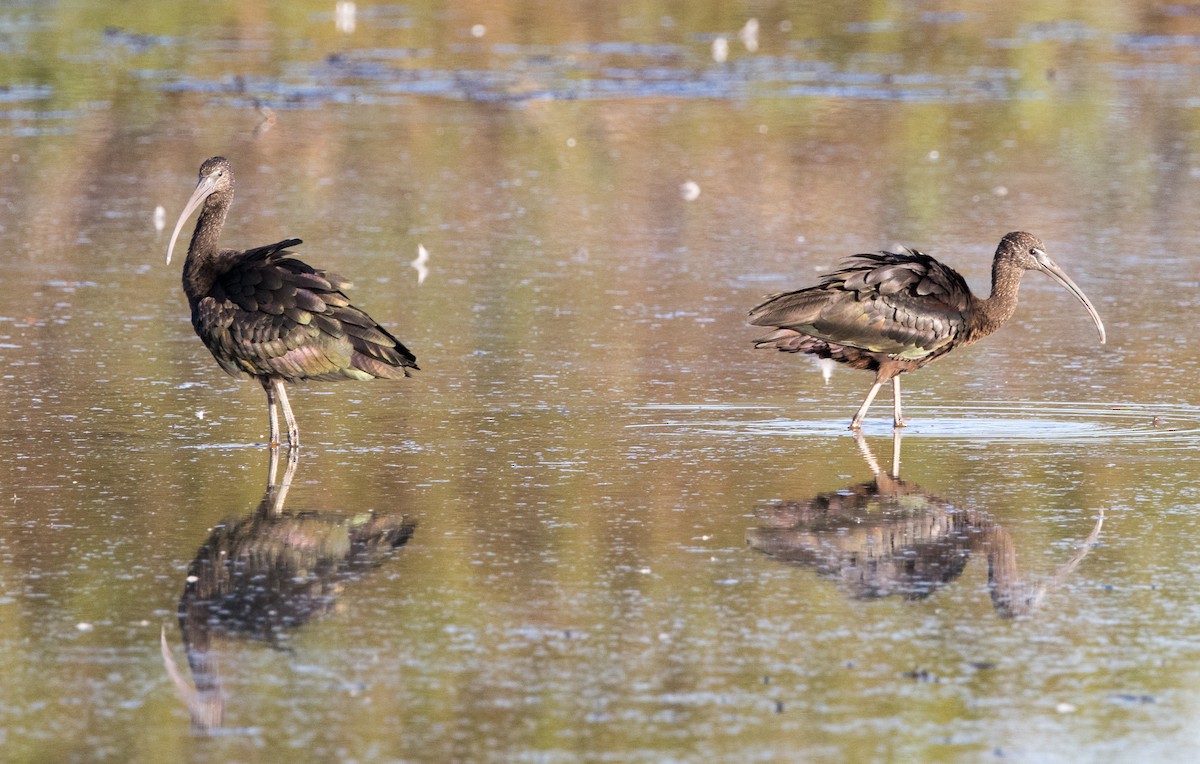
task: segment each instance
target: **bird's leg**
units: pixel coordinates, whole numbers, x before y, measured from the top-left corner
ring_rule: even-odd
[[[278,419],[276,407],[275,390],[271,381],[263,378],[261,381],[267,396],[269,415],[269,437],[268,444],[271,449],[276,449],[280,444]]]
[[[278,449],[272,446],[269,450],[268,481],[267,482],[267,490],[270,491],[275,484],[278,464]]]
[[[894,407],[894,427],[899,428],[905,427],[901,411],[901,392],[900,377],[897,376],[892,379],[893,385]]]
[[[300,446],[298,424],[290,406],[284,381],[273,377],[271,384],[280,403],[288,429],[288,440],[290,448],[296,448]]]
[[[867,395],[862,405],[858,411],[854,416],[848,429],[857,430],[861,429],[862,422],[868,410],[883,384],[883,380],[877,380]]]
[[[902,435],[900,430],[894,428],[893,434],[892,477],[899,479],[900,475],[901,443]]]

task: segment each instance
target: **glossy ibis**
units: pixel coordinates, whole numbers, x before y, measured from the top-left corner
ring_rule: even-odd
[[[757,340],[754,347],[815,355],[876,373],[876,380],[849,426],[857,431],[881,386],[889,380],[893,382],[895,427],[903,427],[899,375],[917,369],[959,347],[972,344],[1000,328],[1015,312],[1021,278],[1027,270],[1041,271],[1072,292],[1092,316],[1103,344],[1106,334],[1100,318],[1085,294],[1048,256],[1040,239],[1026,232],[1012,232],[1001,239],[992,264],[992,294],[984,300],[972,295],[962,275],[926,254],[910,249],[900,253],[857,254],[846,259],[839,270],[825,276],[818,285],[797,291],[775,294],[749,312],[751,325],[776,327],[774,332]]]
[[[197,187],[184,207],[173,232],[166,256],[168,264],[182,226],[197,207],[202,207],[183,268],[182,285],[190,304],[193,328],[223,369],[235,377],[241,372],[259,380],[267,395],[270,420],[270,446],[280,444],[276,402],[282,407],[288,430],[289,447],[299,447],[299,430],[287,396],[285,383],[313,380],[402,378],[418,368],[415,357],[404,345],[348,299],[343,292],[350,284],[332,273],[316,269],[293,257],[288,248],[302,243],[298,238],[243,251],[218,248],[218,242],[234,193],[234,178],[228,160],[214,156],[201,165]]]

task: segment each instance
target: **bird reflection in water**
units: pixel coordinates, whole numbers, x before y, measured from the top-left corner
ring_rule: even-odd
[[[901,434],[896,430],[893,439],[893,466],[890,475],[881,470],[861,433],[856,433],[857,444],[875,479],[805,500],[778,503],[768,511],[769,525],[747,529],[746,540],[752,548],[788,563],[813,568],[823,577],[838,581],[853,598],[868,599],[897,595],[919,601],[960,576],[973,552],[986,553],[990,594],[995,610],[1004,618],[1031,615],[1049,592],[1060,586],[1097,544],[1103,521],[1102,510],[1078,550],[1049,577],[1033,585],[1021,579],[1012,536],[984,511],[960,508],[899,477]]]
[[[298,450],[291,449],[282,482],[276,483],[278,449],[271,449],[267,488],[257,509],[243,518],[226,520],[215,527],[192,561],[177,610],[194,688],[180,672],[167,642],[165,625],[161,637],[162,658],[176,691],[190,711],[194,727],[208,731],[222,726],[225,699],[221,684],[221,670],[214,649],[214,637],[250,638],[286,650],[287,631],[332,612],[345,583],[382,564],[391,551],[407,543],[417,524],[403,516],[382,516],[369,512],[349,516],[317,511],[288,512],[283,508],[298,462]]]

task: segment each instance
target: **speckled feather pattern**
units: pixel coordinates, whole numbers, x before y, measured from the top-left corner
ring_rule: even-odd
[[[906,250],[901,253],[859,254],[846,259],[838,270],[825,276],[815,287],[773,295],[750,312],[750,324],[777,327],[774,332],[756,341],[756,347],[774,347],[787,352],[802,352],[833,359],[857,368],[875,369],[883,358],[906,362],[908,369],[915,369],[949,350],[957,339],[967,331],[971,295],[965,280],[956,272],[921,252]]]
[[[349,285],[344,280],[292,258],[288,248],[301,242],[294,239],[244,252],[224,251],[222,259],[229,264],[215,276],[211,289],[194,302],[192,321],[198,335],[227,373],[279,377],[287,381],[388,378],[402,378],[417,368],[414,356],[390,333],[353,305],[341,290]]]

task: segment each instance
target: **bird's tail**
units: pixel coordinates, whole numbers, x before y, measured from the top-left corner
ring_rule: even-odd
[[[358,379],[364,374],[369,378],[384,379],[399,379],[413,375],[412,371],[419,370],[414,358],[406,352],[396,352],[407,350],[401,345],[396,348],[385,348],[377,346],[361,350],[354,350],[351,354],[350,367],[342,372],[346,375]]]
[[[342,373],[358,378],[363,373],[375,378],[394,379],[411,376],[412,371],[419,370],[414,354],[394,336],[364,313],[350,305],[337,310],[335,316],[340,322],[340,328],[348,338],[352,348],[350,368]]]
[[[755,349],[772,348],[785,352],[800,353],[809,353],[824,357],[830,357],[830,349],[828,344],[824,341],[801,333],[791,329],[780,328],[765,336],[755,339]]]

